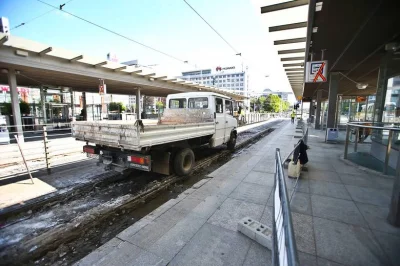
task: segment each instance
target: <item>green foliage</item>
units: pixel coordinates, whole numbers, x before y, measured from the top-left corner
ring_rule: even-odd
[[[20,110],[21,114],[29,115],[30,113],[30,107],[28,103],[24,101],[21,101],[19,105],[20,105]]]
[[[275,95],[271,94],[266,97],[262,96],[258,98],[253,98],[250,100],[252,109],[254,105],[259,106],[259,111],[260,113],[267,112],[278,112],[288,110],[290,105],[288,101],[284,101],[277,95]]]
[[[158,109],[160,109],[164,107],[164,103],[161,101],[157,101],[156,105]]]
[[[127,110],[126,109],[126,108],[122,102],[110,102],[109,105],[109,111],[115,111],[119,113],[120,113]]]
[[[1,109],[1,114],[4,115],[12,115],[12,107],[11,103],[2,103],[1,105],[0,103]],[[21,101],[19,105],[20,107],[21,116],[22,115],[29,115],[30,113],[30,107],[28,103],[23,101]]]
[[[281,109],[281,105],[282,99],[277,95],[272,94],[268,96],[267,99],[269,106],[272,112],[279,112]]]

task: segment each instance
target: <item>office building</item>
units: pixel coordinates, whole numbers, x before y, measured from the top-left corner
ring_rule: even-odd
[[[182,76],[178,77],[184,80],[190,81],[210,86],[214,86],[220,89],[228,90],[242,95],[246,95],[247,89],[247,78],[246,72],[242,71],[236,71],[234,65],[230,67],[216,67],[215,70],[209,69],[196,70],[192,71],[182,72]]]

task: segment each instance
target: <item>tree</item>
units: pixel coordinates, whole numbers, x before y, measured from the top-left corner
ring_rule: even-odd
[[[125,106],[122,102],[110,102],[109,105],[109,111],[115,111],[119,113],[123,113],[121,112],[126,111],[126,107]]]
[[[260,104],[261,108],[260,108],[261,110],[259,111],[265,111],[266,109],[266,105],[265,107],[266,101],[266,97],[262,96],[258,98],[258,100]]]
[[[282,99],[277,95],[271,94],[267,96],[266,103],[266,111],[273,112],[279,112],[281,109],[281,105]]]
[[[29,115],[31,110],[30,111],[30,107],[28,103],[24,101],[21,101],[19,105],[20,105],[20,110],[21,114]]]
[[[1,114],[4,115],[12,115],[12,104],[10,103],[2,103],[0,109],[1,107]],[[21,101],[19,105],[20,106],[20,110],[21,114],[29,115],[30,113],[30,107],[28,103],[24,101]]]

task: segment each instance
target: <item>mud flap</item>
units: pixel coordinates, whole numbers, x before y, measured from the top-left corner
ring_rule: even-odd
[[[171,154],[170,152],[154,151],[151,153],[152,163],[152,172],[161,173],[159,174],[169,175],[170,173],[170,160]]]

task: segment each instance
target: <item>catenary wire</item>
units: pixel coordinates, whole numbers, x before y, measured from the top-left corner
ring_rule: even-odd
[[[206,21],[186,0],[182,0],[201,18],[217,35],[236,53],[237,54],[239,54],[239,52],[224,38],[215,28],[211,26],[211,24]]]
[[[88,23],[99,28],[130,41],[140,45],[144,47],[164,55],[168,57],[172,58],[183,63],[185,63],[185,61],[157,49],[142,43],[131,38],[121,34],[113,30],[107,28],[95,23],[83,18],[69,12],[62,9],[59,11],[61,11],[74,17],[78,19]],[[36,0],[55,9],[59,9],[56,6],[52,5],[41,0]]]
[[[49,10],[37,16],[30,19],[25,22],[23,22],[16,26],[10,29],[13,30],[19,28],[40,18],[56,10],[54,9],[50,9],[52,10]],[[75,0],[70,0],[65,3],[59,6],[63,6],[62,7],[71,2]]]

